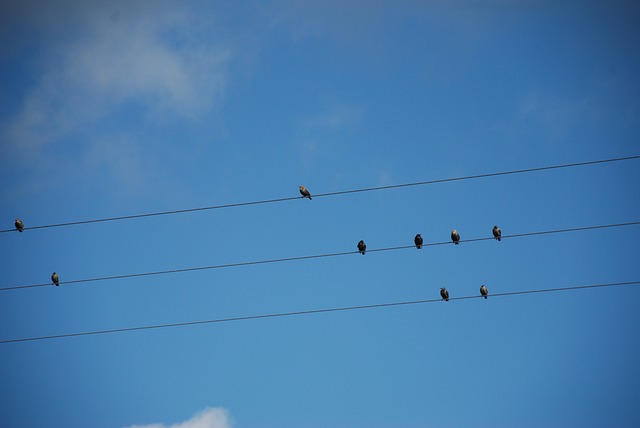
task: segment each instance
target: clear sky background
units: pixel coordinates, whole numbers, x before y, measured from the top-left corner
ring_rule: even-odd
[[[0,25],[0,229],[11,229],[16,216],[28,226],[295,196],[301,183],[315,194],[640,154],[640,9],[635,1],[457,0],[446,1],[281,1],[112,1],[3,1]],[[456,301],[25,342],[0,344],[0,425],[4,427],[125,427],[238,428],[261,427],[636,427],[640,425],[640,285]],[[610,164],[157,217],[0,234],[1,287],[46,283],[56,270],[62,285],[0,292],[0,340],[295,311],[439,298],[439,287],[447,287],[452,297],[476,295],[484,282],[492,293],[639,280],[639,226],[432,247],[109,281],[63,284],[76,279],[347,251],[363,238],[370,249],[410,245],[417,232],[428,242],[445,242],[454,227],[467,239],[489,237],[496,223],[505,235],[640,220],[640,160]]]

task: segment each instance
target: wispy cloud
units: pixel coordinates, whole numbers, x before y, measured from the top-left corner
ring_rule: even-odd
[[[173,15],[155,13],[151,10],[145,13],[128,8],[111,11],[100,8],[83,9],[75,20],[61,15],[61,22],[71,26],[78,37],[59,37],[56,31],[47,26],[40,29],[43,40],[47,62],[31,91],[26,96],[21,109],[8,126],[10,139],[37,144],[50,141],[91,125],[109,115],[125,109],[137,108],[144,118],[163,113],[187,119],[197,119],[220,103],[224,95],[227,67],[231,57],[231,49],[216,41],[210,34],[201,34],[198,25],[199,19],[176,5]]]
[[[228,412],[224,408],[219,407],[215,408],[207,408],[196,414],[191,418],[182,422],[170,425],[160,424],[136,425],[132,425],[125,428],[231,428],[232,426]]]
[[[40,172],[42,165],[63,164],[70,154],[85,164],[74,164],[74,170],[91,172],[93,166],[105,166],[103,180],[122,181],[124,175],[128,177],[127,188],[135,189],[137,184],[144,185],[140,168],[143,162],[148,167],[156,146],[150,147],[158,128],[173,125],[183,127],[210,117],[223,103],[234,49],[221,36],[222,31],[215,24],[215,11],[212,7],[198,14],[182,2],[95,2],[65,1],[63,6],[43,4],[37,7],[29,1],[8,11],[14,17],[4,22],[21,22],[29,32],[31,43],[18,41],[12,52],[23,50],[33,51],[33,57],[27,65],[15,54],[0,61],[21,61],[16,64],[5,64],[7,69],[28,67],[32,84],[19,98],[14,100],[0,119],[0,159],[24,170],[22,174],[35,184],[44,180]],[[10,38],[21,39],[12,33]]]

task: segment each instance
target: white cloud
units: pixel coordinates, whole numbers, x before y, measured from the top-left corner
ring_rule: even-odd
[[[62,4],[26,2],[9,10],[5,27],[0,34],[15,42],[10,54],[0,59],[8,69],[24,70],[32,83],[7,105],[11,106],[0,119],[0,158],[2,162],[22,167],[31,184],[48,181],[41,165],[63,165],[72,153],[75,173],[85,175],[74,179],[91,183],[96,177],[96,166],[106,173],[98,178],[107,182],[126,183],[126,189],[139,192],[149,184],[144,175],[154,174],[155,143],[159,128],[177,126],[186,128],[191,123],[208,119],[223,103],[234,47],[222,36],[224,32],[216,23],[216,11],[213,7],[193,10],[189,4],[171,1],[155,2],[97,2],[69,0]],[[34,54],[25,62],[21,51]],[[24,42],[21,32],[29,35]],[[70,183],[56,182],[57,187]]]
[[[126,428],[231,428],[232,426],[228,412],[224,408],[218,407],[216,408],[206,408],[202,411],[196,414],[191,418],[185,421],[170,425],[160,424],[138,425],[133,425]]]
[[[60,36],[59,31],[43,24],[40,29],[46,61],[34,87],[24,100],[22,110],[12,122],[10,128],[12,139],[36,144],[51,141],[92,124],[119,109],[135,106],[148,116],[166,113],[178,118],[197,119],[221,103],[226,82],[227,69],[232,50],[217,40],[211,32],[201,32],[202,19],[177,5],[170,8],[173,14],[159,13],[150,4],[150,10],[139,11],[134,8],[115,9],[115,13],[101,7],[85,8],[70,16],[60,15],[61,23],[70,27],[71,37]]]

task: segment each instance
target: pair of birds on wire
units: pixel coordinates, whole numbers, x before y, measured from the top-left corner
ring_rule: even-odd
[[[447,289],[443,287],[441,287],[440,292],[440,296],[441,296],[443,300],[448,301],[449,299],[449,293]],[[487,299],[488,294],[488,290],[486,286],[483,284],[480,288],[480,290],[481,296]]]
[[[308,198],[310,200],[312,199],[311,194],[308,189],[304,186],[300,185],[302,186],[299,186],[299,190],[301,194],[304,198]],[[15,229],[19,232],[23,232],[24,228],[24,224],[22,220],[20,218],[16,218],[14,223]]]
[[[458,231],[454,229],[451,233],[451,239],[455,245],[458,245],[461,239]],[[496,240],[501,241],[501,237],[502,233],[500,228],[497,225],[493,227],[492,232],[493,235]],[[417,240],[419,235],[417,235],[416,238]]]

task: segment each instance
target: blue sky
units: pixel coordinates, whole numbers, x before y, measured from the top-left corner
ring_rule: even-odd
[[[640,107],[640,8],[633,2],[461,0],[448,1],[279,1],[6,2],[0,22],[0,230],[11,228],[17,216],[28,226],[294,196],[301,184],[318,193],[635,155],[639,155]],[[639,426],[640,287],[621,287],[468,300],[37,341],[0,344],[0,426],[241,428],[252,427],[539,427]],[[640,220],[640,160],[602,165],[157,217],[0,234],[3,275],[0,287],[44,283],[57,270],[62,285],[0,292],[0,340],[284,312],[438,298],[442,286],[454,297],[474,295],[484,282],[492,293],[639,280],[638,255],[639,226],[404,250],[187,273],[64,285],[77,279],[356,250],[360,238],[372,249],[411,244],[417,232],[428,242],[444,242],[455,227],[465,239],[488,237],[495,223],[507,234],[636,221]]]

